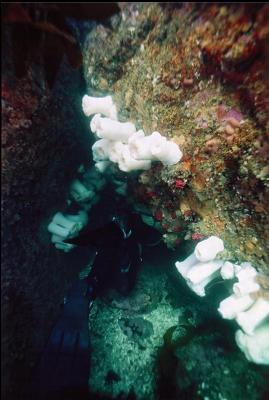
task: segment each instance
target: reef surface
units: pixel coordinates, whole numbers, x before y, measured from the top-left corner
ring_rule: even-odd
[[[175,166],[165,167],[157,164],[151,169],[136,176],[129,174],[129,196],[133,201],[134,209],[153,217],[150,222],[162,231],[164,240],[169,248],[177,248],[185,239],[195,241],[214,234],[224,240],[227,259],[238,261],[250,261],[257,268],[267,271],[269,258],[269,217],[268,114],[269,110],[268,95],[268,5],[240,4],[241,5],[154,3],[121,3],[121,13],[111,18],[110,26],[97,25],[87,37],[84,46],[84,72],[89,95],[100,96],[111,94],[119,110],[120,120],[132,122],[148,134],[156,130],[179,144],[184,154],[183,160]]]

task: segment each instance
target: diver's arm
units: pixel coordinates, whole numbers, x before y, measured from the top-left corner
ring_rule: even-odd
[[[118,225],[113,222],[111,222],[106,225],[100,228],[96,229],[89,229],[85,230],[78,236],[71,239],[67,239],[63,242],[82,246],[87,246],[91,245],[96,247],[100,247],[105,241],[116,240],[122,238],[122,233]]]

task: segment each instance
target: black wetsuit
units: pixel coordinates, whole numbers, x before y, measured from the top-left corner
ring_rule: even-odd
[[[123,295],[127,295],[134,286],[139,265],[141,261],[140,246],[137,239],[141,237],[141,232],[136,233],[136,222],[140,223],[133,214],[120,213],[115,217],[113,222],[109,222],[100,228],[94,229],[87,228],[77,237],[65,241],[80,246],[93,247],[97,250],[90,273],[85,279],[76,281],[73,285],[66,300],[61,318],[56,323],[42,356],[40,366],[40,373],[39,396],[34,396],[33,399],[52,400],[61,400],[88,399],[88,379],[90,371],[90,342],[88,324],[89,307],[97,296],[110,287],[114,287]]]
[[[109,287],[115,287],[122,294],[126,295],[133,288],[138,265],[141,261],[140,254],[140,248],[138,243],[132,230],[128,227],[127,232],[116,222],[110,222],[110,223],[98,229],[85,231],[77,238],[66,240],[66,242],[82,246],[94,246],[97,252],[90,273],[87,278],[89,289],[92,293],[92,298],[95,298],[100,292]]]

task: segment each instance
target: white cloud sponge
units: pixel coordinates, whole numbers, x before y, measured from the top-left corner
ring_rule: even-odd
[[[82,99],[82,107],[83,111],[86,116],[90,116],[94,114],[102,114],[114,120],[118,119],[117,118],[117,112],[115,104],[114,104],[111,96],[99,97],[93,97],[86,95],[84,95]]]
[[[247,335],[243,331],[239,330],[236,332],[235,339],[238,346],[245,355],[248,360],[257,364],[269,365],[269,321],[256,329],[252,336]]]
[[[100,138],[116,141],[116,140],[121,141],[124,143],[128,143],[128,141],[132,134],[135,133],[136,129],[134,124],[130,122],[121,122],[113,120],[109,118],[103,117],[99,114],[97,114],[92,118],[90,126],[93,133],[95,133]]]

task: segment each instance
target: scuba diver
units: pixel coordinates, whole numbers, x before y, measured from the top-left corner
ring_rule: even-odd
[[[141,255],[141,246],[138,240],[142,237],[141,230],[141,221],[139,216],[124,206],[118,204],[114,212],[110,217],[108,222],[95,229],[88,226],[76,237],[64,241],[78,246],[95,247],[95,256],[89,273],[86,278],[77,280],[73,285],[65,301],[63,312],[61,317],[56,324],[41,359],[40,367],[39,392],[39,400],[60,400],[89,399],[88,382],[90,371],[90,343],[88,321],[89,312],[95,298],[112,286],[121,294],[126,296],[134,287],[139,266],[142,260]],[[147,238],[151,235],[146,229],[145,234]]]

